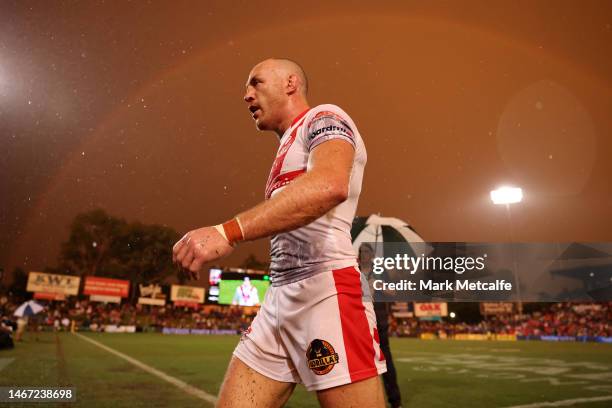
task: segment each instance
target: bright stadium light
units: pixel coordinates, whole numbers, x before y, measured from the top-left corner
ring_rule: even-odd
[[[496,205],[505,205],[509,225],[510,237],[510,243],[513,244],[512,231],[512,221],[510,204],[519,203],[522,201],[523,193],[521,188],[515,187],[504,186],[490,192],[491,201]],[[511,245],[513,266],[512,272],[516,284],[516,288],[518,300],[517,300],[519,315],[521,318],[523,314],[523,307],[520,284],[519,278],[517,272],[516,260],[514,254],[514,247]]]
[[[491,199],[494,204],[504,204],[506,205],[521,202],[523,197],[522,189],[514,187],[502,187],[491,191],[490,194]]]
[[[450,318],[455,318],[456,316],[455,312],[450,312],[449,314]]]

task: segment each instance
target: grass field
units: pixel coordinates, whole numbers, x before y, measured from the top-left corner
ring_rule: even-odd
[[[535,408],[550,406],[611,407],[612,403],[612,345],[587,343],[438,341],[405,339],[392,339],[392,345],[405,407],[507,407],[530,404]],[[154,407],[211,406],[207,402],[194,396],[80,337],[67,333],[40,333],[37,340],[29,332],[26,341],[17,344],[14,350],[0,351],[0,386],[74,386],[77,391],[77,402],[61,405],[80,407]],[[88,337],[209,394],[216,395],[232,351],[238,340],[237,336],[187,336],[152,334],[108,334],[86,333]],[[287,407],[317,407],[316,397],[298,386]],[[543,402],[574,400],[577,401],[547,405]],[[52,406],[50,402],[35,406]]]

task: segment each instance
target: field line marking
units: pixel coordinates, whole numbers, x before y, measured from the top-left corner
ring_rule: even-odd
[[[548,401],[542,402],[523,405],[518,405],[505,408],[530,408],[553,407],[558,407],[569,406],[583,403],[592,402],[607,401],[612,400],[612,396],[601,396],[603,397],[580,398],[564,400],[549,402]]]
[[[77,336],[95,345],[100,348],[125,360],[137,367],[170,383],[174,385],[186,393],[206,401],[212,404],[216,404],[217,397],[202,390],[190,385],[179,379],[171,376],[144,363],[125,354],[111,348],[101,343],[86,336],[84,336],[78,333],[73,333]]]

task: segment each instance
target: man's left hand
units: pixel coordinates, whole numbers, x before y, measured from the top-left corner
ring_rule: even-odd
[[[226,256],[230,254],[234,249],[222,235],[213,227],[204,227],[187,232],[173,247],[173,262],[183,269],[189,272],[192,278],[198,278],[200,270],[205,263],[211,262]]]

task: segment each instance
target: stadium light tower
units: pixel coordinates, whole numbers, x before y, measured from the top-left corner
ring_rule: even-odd
[[[518,303],[517,301],[519,316],[521,319],[523,315],[523,305],[521,295],[519,277],[518,279],[516,261],[512,245],[514,241],[512,231],[512,224],[510,204],[520,203],[523,198],[523,193],[521,188],[515,187],[504,186],[490,192],[490,196],[494,205],[505,205],[509,224],[510,240],[513,264],[513,274],[517,287]]]

